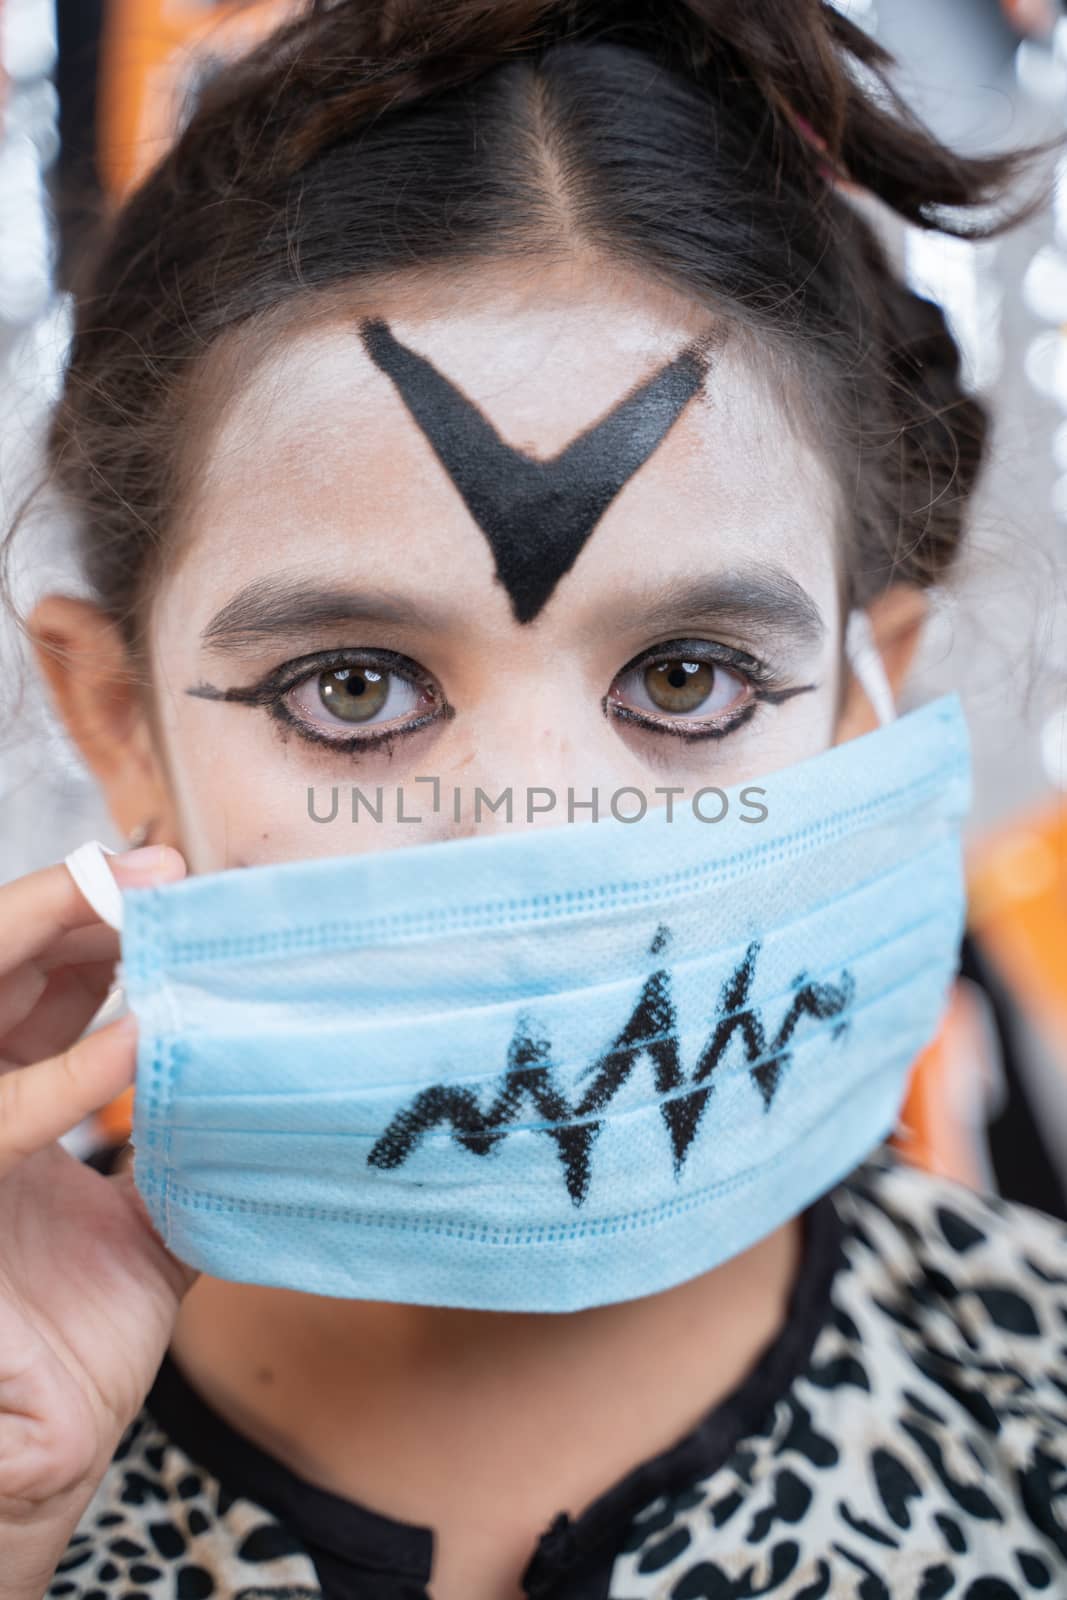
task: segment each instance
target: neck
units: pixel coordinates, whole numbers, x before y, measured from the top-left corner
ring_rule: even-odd
[[[533,1539],[541,1523],[566,1506],[574,1515],[631,1468],[669,1446],[740,1382],[783,1326],[800,1264],[802,1226],[795,1219],[731,1261],[668,1292],[562,1315],[490,1312],[330,1299],[202,1277],[184,1302],[171,1350],[177,1362],[206,1401],[239,1430],[309,1481],[399,1519],[440,1526],[459,1513],[453,1494],[468,1504],[475,1485],[492,1505],[505,1493]],[[582,1440],[582,1450],[559,1450],[563,1438]]]

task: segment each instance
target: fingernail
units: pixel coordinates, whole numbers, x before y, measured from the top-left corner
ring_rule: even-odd
[[[158,861],[161,847],[157,845],[145,845],[114,855],[111,862],[112,866],[120,865],[129,868],[137,869]]]
[[[150,881],[164,875],[171,876],[181,860],[179,854],[169,846],[158,844],[151,844],[110,856],[109,866],[120,871],[124,881],[135,880],[142,882]]]

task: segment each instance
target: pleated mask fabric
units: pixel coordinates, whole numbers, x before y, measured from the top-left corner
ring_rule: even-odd
[[[649,812],[639,821],[588,820],[351,855],[227,870],[124,893],[121,974],[139,1029],[134,1133],[136,1182],[161,1237],[182,1260],[223,1278],[349,1298],[498,1310],[564,1312],[660,1292],[707,1271],[763,1238],[850,1171],[894,1128],[914,1059],[935,1033],[958,962],[965,906],[960,826],[970,800],[970,749],[962,706],[954,693],[758,781],[767,815],[755,823],[733,788],[722,821],[704,822],[690,806]]]

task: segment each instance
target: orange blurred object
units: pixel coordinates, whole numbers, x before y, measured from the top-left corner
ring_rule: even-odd
[[[981,950],[1003,980],[1019,1008],[1043,1034],[1064,1066],[1064,1091],[1067,1095],[1067,805],[1059,797],[977,840],[967,853],[968,925]],[[980,1102],[990,1077],[989,1042],[967,993],[969,983],[958,981],[939,1032],[916,1063],[896,1142],[903,1153],[923,1166],[981,1188],[985,1158],[978,1144],[980,1133],[967,1107]]]
[[[978,1190],[988,1187],[989,1167],[984,1138],[985,1108],[997,1084],[999,1073],[988,1026],[974,984],[960,977],[954,985],[938,1033],[916,1060],[893,1143],[901,1155],[915,1165]]]
[[[1017,30],[1023,34],[1042,37],[1050,35],[1054,29],[1058,13],[1058,8],[1054,0],[1001,0],[1002,7],[1008,19]]]
[[[104,1145],[123,1143],[129,1139],[132,1129],[132,1121],[134,1092],[132,1087],[98,1114],[96,1121],[97,1128],[101,1141]]]
[[[103,183],[113,198],[121,199],[164,154],[181,125],[184,111],[197,87],[217,65],[249,49],[272,28],[305,8],[294,0],[229,0],[206,8],[203,0],[109,0],[102,42],[98,123],[98,160]]]
[[[1064,1060],[1067,1090],[1067,803],[1060,796],[988,837],[972,862],[969,875],[972,926],[986,951],[1025,1010]]]

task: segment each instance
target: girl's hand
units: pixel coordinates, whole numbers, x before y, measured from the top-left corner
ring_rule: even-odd
[[[139,1410],[168,1345],[180,1302],[196,1275],[170,1255],[151,1226],[128,1171],[107,1179],[68,1154],[56,1140],[133,1083],[137,1026],[130,1016],[78,1038],[106,996],[119,952],[118,936],[97,917],[61,863],[0,886],[0,1553],[0,1600],[39,1600],[127,1425]],[[186,868],[180,853],[168,847],[152,846],[107,859],[121,886],[139,886],[181,878]]]

